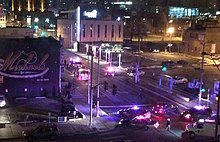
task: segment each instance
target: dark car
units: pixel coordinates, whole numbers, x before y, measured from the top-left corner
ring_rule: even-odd
[[[61,114],[65,114],[69,112],[70,111],[75,111],[76,109],[75,110],[75,105],[71,102],[64,102],[61,107]]]
[[[134,106],[135,107],[120,110],[117,112],[118,116],[122,119],[132,119],[137,116],[142,115],[147,115],[150,119],[151,115],[151,112],[145,109]]]
[[[195,107],[188,110],[182,112],[180,116],[180,118],[186,121],[192,122],[190,121],[196,121],[200,119],[205,119],[212,116],[213,112],[211,108],[209,107],[199,106],[195,106]]]
[[[160,64],[163,66],[174,66],[175,64],[175,62],[171,60],[166,60],[168,61],[164,61]]]
[[[155,114],[166,114],[174,112],[177,112],[178,110],[178,106],[174,104],[167,103],[163,102],[165,103],[160,103],[154,106],[153,105],[152,112]]]
[[[183,60],[179,60],[178,59],[177,64],[182,65],[187,65],[189,63],[187,61]]]
[[[136,117],[130,120],[128,119],[122,119],[119,121],[117,126],[116,127],[132,128],[136,128],[148,130],[151,127],[155,127],[156,129],[159,125],[158,121],[147,118],[146,119],[141,117],[141,116],[137,117]]]
[[[43,140],[55,140],[59,135],[59,133],[57,125],[53,123],[47,123],[49,124],[45,124],[39,125],[39,126],[35,128],[30,130],[24,131],[22,133],[25,139],[27,139],[28,142]]]

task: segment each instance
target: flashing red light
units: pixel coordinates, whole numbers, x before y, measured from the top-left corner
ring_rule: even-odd
[[[190,119],[191,118],[191,114],[186,114],[185,117],[186,119]]]
[[[110,67],[107,68],[107,72],[114,72],[114,68],[110,66]]]
[[[136,116],[136,118],[140,120],[141,119],[150,119],[151,118],[151,114],[152,113],[148,112],[143,115]]]

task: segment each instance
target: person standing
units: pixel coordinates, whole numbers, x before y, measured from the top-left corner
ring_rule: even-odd
[[[169,132],[170,128],[170,118],[167,118],[166,126],[166,130],[168,130]]]

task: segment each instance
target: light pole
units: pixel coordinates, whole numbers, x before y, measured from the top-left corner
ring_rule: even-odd
[[[118,54],[119,62],[118,67],[121,67],[121,53]]]
[[[93,53],[92,50],[90,56],[91,54],[91,59],[90,74],[90,88],[89,92],[90,100],[90,118],[89,125],[91,128],[92,124],[92,120],[93,114],[92,116],[92,111],[93,107],[92,109],[93,101],[93,81],[92,83],[93,75]]]
[[[100,87],[99,89],[100,77],[100,66],[101,52],[101,47],[99,47],[98,54],[98,68],[97,81],[98,86],[97,87],[97,100],[96,113],[96,117],[99,117],[99,101],[100,97],[99,99],[100,95],[100,89],[99,91]]]
[[[203,34],[204,35],[199,35],[199,41],[203,42],[202,43],[202,60],[200,72],[200,80],[199,95],[199,104],[201,104],[202,92],[203,94],[202,90],[203,92],[203,84],[204,70],[204,62],[205,48],[205,35]]]
[[[169,46],[169,52],[171,52],[172,42],[172,36],[175,30],[174,27],[169,27],[167,30],[167,32],[169,35],[170,36],[169,41],[168,48]]]

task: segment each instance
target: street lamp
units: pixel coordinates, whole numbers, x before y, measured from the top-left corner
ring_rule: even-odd
[[[167,33],[168,33],[170,37],[169,41],[170,40],[168,45],[169,49],[169,52],[171,52],[172,42],[172,36],[175,30],[174,27],[170,27],[167,29]]]
[[[204,62],[205,48],[205,35],[203,34],[201,35],[199,35],[198,39],[202,44],[202,60],[200,72],[200,86],[199,90],[200,88],[199,93],[199,104],[201,104],[201,99],[202,95],[203,91],[202,93],[203,89],[203,83],[204,69]]]
[[[99,104],[100,96],[100,90],[99,86],[100,82],[100,67],[101,53],[101,47],[99,47],[98,52],[98,67],[97,82],[98,86],[97,87],[97,100],[96,104],[97,102],[96,111],[96,117],[99,117],[99,108],[100,102]]]

